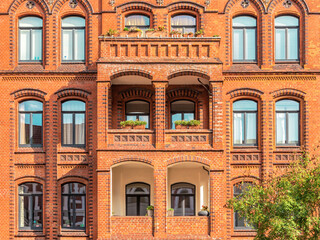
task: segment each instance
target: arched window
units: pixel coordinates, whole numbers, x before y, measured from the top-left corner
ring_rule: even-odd
[[[280,16],[275,19],[275,57],[276,61],[299,61],[299,18],[292,16]]]
[[[299,145],[299,140],[300,112],[300,106],[299,102],[292,100],[284,99],[286,100],[281,100],[276,102],[276,145]]]
[[[43,186],[38,183],[29,183],[24,183],[18,186],[19,200],[19,228],[24,229],[41,230],[43,226]]]
[[[62,20],[62,36],[61,40],[62,52],[62,61],[78,61],[83,62],[85,59],[85,19],[81,17],[71,16],[72,17],[67,17],[63,19]]]
[[[246,220],[245,218],[241,217],[237,211],[234,211],[234,228],[237,230],[252,230],[253,228]],[[248,189],[249,186],[253,186],[251,182],[240,182],[242,183],[235,184],[233,187],[233,197],[237,197],[239,196]]]
[[[180,120],[185,120],[187,121],[195,119],[195,103],[189,100],[178,100],[171,103],[171,125],[172,129],[175,129],[175,125],[174,122]]]
[[[196,21],[196,17],[195,17],[191,15],[176,15],[171,18],[171,28],[172,32],[174,30],[179,32],[183,34],[188,33],[193,33],[193,35],[196,31],[197,25]]]
[[[42,102],[34,100],[27,100],[19,103],[19,146],[24,147],[42,147],[43,125],[43,106]]]
[[[125,17],[125,27],[129,29],[132,28],[137,28],[141,30],[142,30],[144,36],[146,30],[150,28],[150,19],[148,16],[135,14],[133,15],[129,15]]]
[[[257,58],[256,53],[257,43],[256,45],[257,39],[257,25],[255,17],[245,16],[234,17],[233,20],[233,61],[237,62],[255,62]]]
[[[125,108],[126,114],[126,120],[136,120],[143,121],[147,122],[146,128],[149,128],[150,110],[150,106],[149,102],[144,101],[140,100],[135,100],[127,102],[126,103],[126,110]]]
[[[62,145],[67,146],[85,147],[85,112],[86,106],[84,102],[77,100],[70,100],[62,103]]]
[[[72,183],[67,183],[62,186],[62,191],[61,195],[62,199],[62,207],[61,205],[62,213],[62,228],[77,229],[85,229],[86,225],[86,186],[81,183],[74,182]]]
[[[126,185],[126,215],[129,216],[145,216],[147,212],[147,208],[150,204],[150,185],[145,183],[133,183]]]
[[[250,100],[240,100],[233,103],[233,145],[257,145],[257,102]]]
[[[174,215],[177,216],[195,216],[195,185],[187,183],[176,183],[171,186],[171,206],[174,210]]]
[[[19,20],[19,61],[23,62],[25,61],[29,62],[31,61],[38,62],[42,61],[42,45],[43,39],[42,41],[43,36],[42,32],[43,26],[43,22],[41,18],[37,17],[24,17]]]

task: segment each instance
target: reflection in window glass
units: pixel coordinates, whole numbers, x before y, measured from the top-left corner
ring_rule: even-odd
[[[136,120],[143,121],[147,122],[146,128],[149,128],[150,109],[150,105],[148,102],[139,100],[133,100],[135,101],[130,101],[126,103],[126,110],[125,108],[126,114],[126,120],[131,120],[135,121]]]
[[[194,34],[196,31],[196,19],[194,16],[188,15],[177,15],[171,18],[171,30],[174,31],[174,30],[179,32],[183,34],[192,33]]]
[[[235,211],[234,214],[234,228],[237,229],[247,229],[249,230],[253,228],[246,220],[245,218],[241,217],[237,211]],[[252,183],[250,182],[243,182],[233,186],[233,196],[236,197],[237,197],[243,193],[248,187],[252,186]]]
[[[125,27],[129,29],[133,27],[136,28],[141,29],[143,33],[143,35],[145,35],[145,31],[150,28],[150,18],[144,15],[130,15],[125,18]]]
[[[171,125],[172,129],[175,129],[175,125],[174,122],[178,120],[187,120],[185,121],[194,120],[195,118],[195,103],[191,101],[187,100],[179,100],[171,103]]]
[[[187,183],[176,183],[178,184],[173,184],[171,187],[171,206],[174,210],[174,215],[177,216],[195,216],[195,186],[191,184]]]
[[[128,184],[126,187],[126,215],[129,216],[145,216],[147,212],[147,208],[150,204],[150,185],[149,185],[145,183],[131,183],[133,184]]]

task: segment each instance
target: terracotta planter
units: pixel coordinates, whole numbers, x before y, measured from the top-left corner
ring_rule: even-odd
[[[184,125],[181,125],[181,129],[188,129],[188,126]]]
[[[175,125],[175,129],[181,129],[181,126],[183,125]]]
[[[139,129],[142,130],[140,129],[144,130],[145,129],[145,125],[136,125],[138,126],[133,126],[133,129]]]
[[[154,213],[154,210],[147,210],[147,214],[149,217],[153,217]]]
[[[128,37],[141,37],[142,33],[142,32],[137,31],[139,32],[131,32],[129,31]]]
[[[122,129],[132,129],[132,126],[130,125],[125,125],[127,126],[122,126]]]
[[[192,125],[194,126],[189,126],[189,129],[200,129],[200,125]]]
[[[167,211],[168,218],[169,217],[173,217],[174,215],[174,210],[170,211]]]
[[[162,31],[147,31],[146,33],[146,37],[151,38],[155,38],[164,37],[166,36],[166,32]]]

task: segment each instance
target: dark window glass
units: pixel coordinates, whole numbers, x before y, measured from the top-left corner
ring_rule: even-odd
[[[275,19],[275,49],[276,61],[299,61],[299,18],[292,16],[280,16]]]
[[[195,186],[191,184],[187,183],[176,183],[171,186],[171,206],[174,210],[174,215],[177,216],[195,216]]]
[[[241,16],[233,18],[233,60],[236,62],[256,61],[256,34],[257,28],[256,23],[256,19],[252,17],[246,16]]]
[[[85,109],[86,107],[84,102],[75,100],[70,100],[62,103],[62,145],[67,146],[72,146],[85,147]]]
[[[276,102],[276,141],[277,145],[299,145],[299,141],[300,111],[300,106],[299,102],[292,100],[281,100]]]
[[[174,30],[179,32],[183,34],[192,33],[194,34],[196,31],[196,17],[189,15],[176,15],[171,18],[171,28],[172,32]]]
[[[19,103],[19,146],[26,146],[41,147],[42,145],[43,121],[42,117],[43,113],[43,106],[42,102],[37,101],[33,100],[30,100]]]
[[[233,103],[233,141],[234,145],[257,145],[257,102],[250,100],[240,100]]]
[[[79,183],[69,183],[62,185],[62,227],[72,229],[85,229],[86,225],[86,185]]]
[[[178,120],[187,120],[185,121],[194,120],[195,118],[195,103],[191,101],[187,100],[179,100],[171,103],[171,125],[172,129],[175,129],[175,125],[174,122]]]
[[[26,183],[19,185],[18,189],[19,195],[19,229],[30,229],[41,230],[43,225],[43,217],[42,213],[43,209],[43,192],[42,185],[38,183]]]
[[[42,19],[37,17],[24,17],[19,20],[19,60],[23,62],[24,61],[41,61],[42,59],[42,28],[43,26]]]
[[[147,122],[146,128],[149,128],[149,124],[150,114],[149,115],[150,110],[150,106],[148,102],[139,100],[135,100],[126,103],[126,120],[138,120]]]
[[[133,27],[137,28],[142,30],[143,34],[144,35],[145,35],[145,31],[150,28],[150,18],[144,15],[130,15],[125,18],[125,27],[129,28],[129,29]]]
[[[237,211],[235,211],[234,214],[234,228],[237,229],[242,230],[240,229],[246,230],[246,229],[250,230],[254,228],[247,222],[245,218],[241,217]],[[251,182],[241,182],[243,183],[235,184],[233,187],[233,196],[236,197],[240,196],[249,186],[253,186]]]
[[[145,183],[133,183],[126,185],[126,215],[129,216],[145,216],[147,212],[147,208],[150,204],[150,185]]]

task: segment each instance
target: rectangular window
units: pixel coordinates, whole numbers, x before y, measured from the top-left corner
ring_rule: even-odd
[[[297,127],[299,124],[299,114],[297,113],[288,113],[288,144],[297,145],[299,144],[299,131]]]
[[[286,137],[287,139],[286,132],[287,127],[286,124],[286,113],[276,113],[276,125],[277,133],[276,131],[277,144],[286,144]]]
[[[243,30],[241,29],[234,29],[233,32],[233,59],[237,61],[240,61],[244,59],[244,51],[243,47],[244,45],[244,41]]]
[[[245,37],[245,60],[251,61],[255,61],[256,59],[256,29],[251,29],[247,28],[249,29],[245,29],[246,36]]]
[[[73,143],[73,114],[63,114],[63,144],[66,145],[72,145]]]
[[[63,43],[62,45],[63,49],[62,53],[63,57],[63,60],[70,60],[70,62],[73,58],[73,45],[72,47],[73,39],[73,31],[71,30],[63,30]]]
[[[240,144],[239,145],[244,143],[244,123],[244,114],[242,113],[234,113],[234,127],[233,132],[234,144],[236,145]]]

